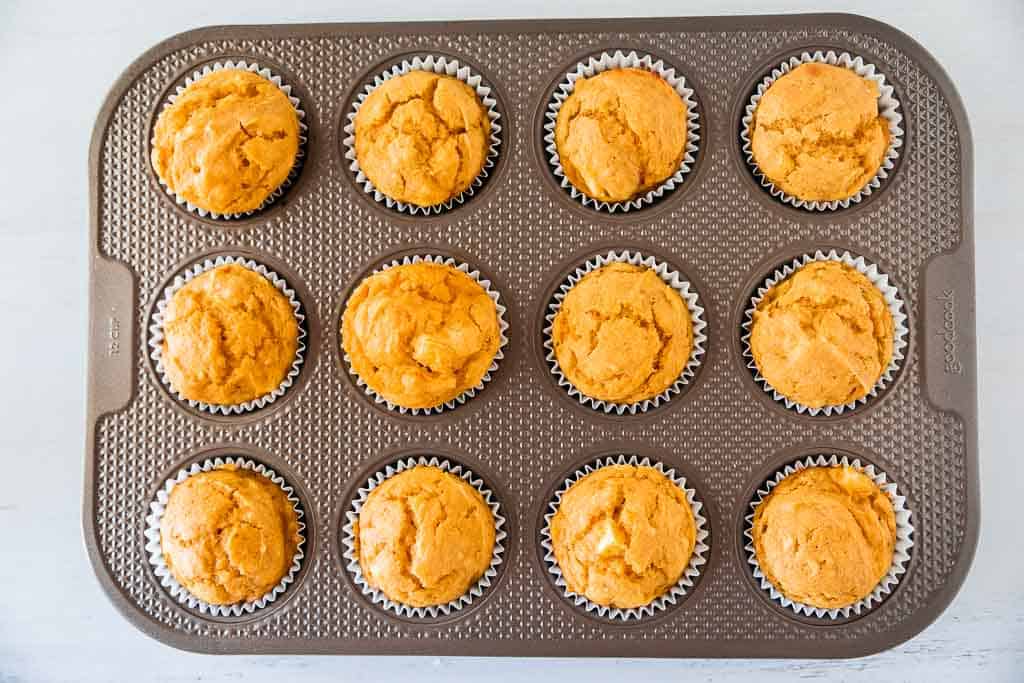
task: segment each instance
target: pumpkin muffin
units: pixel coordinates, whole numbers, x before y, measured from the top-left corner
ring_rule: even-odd
[[[288,178],[298,153],[300,128],[298,114],[288,97],[275,84],[255,73],[240,69],[222,69],[209,74],[188,86],[176,100],[160,112],[154,129],[151,161],[156,173],[172,192],[199,208],[219,214],[237,214],[257,209]]]
[[[806,201],[830,201],[847,199],[857,194],[874,177],[884,161],[889,144],[889,128],[878,107],[879,89],[876,82],[859,76],[848,68],[818,63],[807,63],[799,66],[770,85],[756,106],[752,120],[751,147],[755,163],[768,179],[786,193]]]
[[[388,268],[365,279],[349,298],[342,318],[342,344],[354,371],[373,391],[394,404],[410,409],[435,407],[453,399],[481,382],[499,350],[501,334],[497,310],[494,302],[483,287],[467,275],[452,266],[422,262]]]
[[[594,471],[573,484],[563,495],[557,511],[550,521],[550,532],[553,551],[568,589],[597,604],[624,609],[642,607],[662,595],[679,580],[690,560],[696,541],[695,521],[685,493],[652,466],[611,465]]]
[[[807,264],[769,290],[754,311],[749,344],[758,370],[771,387],[792,401],[813,408],[848,404],[868,395],[887,369],[893,354],[894,320],[881,292],[859,271],[838,261],[815,261]]]
[[[266,594],[288,574],[301,539],[296,511],[281,488],[263,475],[229,465],[221,468],[192,475],[175,485],[170,492],[160,527],[161,550],[166,564],[176,580],[194,596],[210,604],[219,605],[256,600]]]
[[[424,71],[413,71],[386,81],[372,91],[360,107],[355,118],[355,153],[361,170],[378,191],[395,200],[424,207],[446,202],[468,189],[483,168],[487,158],[491,126],[487,112],[472,88],[455,77]]]
[[[235,405],[259,398],[274,391],[286,377],[296,357],[299,328],[290,300],[263,275],[237,264],[225,264],[204,272],[173,293],[164,311],[161,363],[173,389],[186,399],[216,405]]]
[[[687,305],[677,291],[668,285],[650,268],[624,263],[611,263],[587,274],[567,293],[553,322],[552,333],[553,348],[561,371],[578,390],[592,398],[617,403],[635,403],[655,397],[672,385],[682,373],[689,359],[693,345],[692,323]]]
[[[791,600],[824,609],[847,607],[868,596],[889,571],[893,560],[896,537],[895,514],[891,499],[865,474],[850,466],[806,468],[782,480],[757,507],[754,513],[752,535],[757,560],[763,574],[778,591]]]
[[[593,199],[609,202],[627,201],[657,187],[677,171],[685,155],[688,133],[686,104],[677,92],[661,77],[644,69],[620,68],[602,72],[592,77],[579,79],[558,113],[555,130],[555,141],[561,164],[567,178],[577,189]]]
[[[465,594],[485,572],[491,563],[495,541],[495,522],[492,512],[477,489],[455,475],[433,466],[418,466],[387,479],[374,489],[366,499],[354,528],[359,566],[368,584],[396,602],[416,607],[445,604]]]

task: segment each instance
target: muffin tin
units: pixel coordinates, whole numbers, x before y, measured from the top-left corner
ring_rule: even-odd
[[[950,603],[970,565],[978,530],[971,139],[963,107],[946,74],[918,44],[889,26],[849,14],[757,17],[215,27],[177,35],[142,55],[118,80],[98,116],[90,152],[90,330],[83,524],[88,553],[107,595],[135,626],[168,645],[205,652],[700,657],[837,657],[863,655],[893,646],[918,633]],[[756,582],[744,555],[743,523],[757,488],[783,465],[816,454],[834,454],[874,465],[893,476],[914,515],[915,539],[905,576],[881,603],[860,615],[835,620],[795,614],[772,601]],[[680,472],[705,505],[710,550],[694,588],[672,608],[628,623],[606,620],[565,599],[546,569],[540,534],[548,504],[560,484],[579,467],[619,453],[650,459]],[[435,415],[403,415],[370,402],[346,373],[337,332],[345,297],[363,276],[386,262],[417,253],[445,254],[482,270],[507,305],[509,346],[492,382],[465,404]],[[909,341],[900,370],[880,395],[842,415],[800,415],[765,394],[742,358],[741,323],[752,294],[772,271],[801,254],[831,249],[862,255],[890,276],[907,304]],[[555,290],[584,260],[611,250],[635,250],[673,265],[700,294],[708,325],[705,357],[684,391],[643,414],[605,414],[570,397],[549,372],[543,347],[544,316]],[[346,512],[368,476],[407,457],[440,457],[470,469],[494,492],[506,519],[505,558],[491,586],[467,608],[424,620],[396,614],[364,598],[346,570],[341,541]],[[792,54],[828,49],[860,55],[880,69],[899,95],[906,134],[899,160],[879,190],[847,209],[812,213],[786,205],[761,188],[741,153],[741,119],[752,92],[770,70]],[[228,455],[246,457],[274,469],[294,489],[306,515],[306,555],[292,585],[274,603],[237,618],[194,612],[167,593],[148,564],[143,533],[149,504],[166,478],[190,464]],[[181,403],[161,384],[147,350],[148,322],[165,285],[191,265],[217,255],[243,256],[267,264],[294,288],[307,324],[307,354],[296,382],[272,405],[240,415],[209,415]],[[582,205],[561,188],[544,152],[544,115],[555,87],[579,61],[619,49],[662,58],[684,75],[700,110],[701,132],[693,169],[679,186],[650,205],[616,215]],[[167,95],[197,69],[229,59],[256,61],[287,81],[307,112],[306,158],[296,181],[270,207],[226,222],[191,214],[163,192],[148,161],[152,124]],[[344,157],[344,126],[356,95],[384,69],[419,55],[445,55],[467,65],[492,88],[503,125],[500,155],[486,183],[462,204],[428,217],[402,214],[366,195]]]

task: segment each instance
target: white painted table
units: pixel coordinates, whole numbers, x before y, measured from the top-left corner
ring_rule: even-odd
[[[1024,538],[1019,526],[1024,487],[1024,450],[1019,443],[1024,327],[1019,295],[1024,267],[1024,68],[1016,61],[1024,50],[1024,2],[1013,0],[931,2],[855,1],[829,8],[824,0],[775,3],[735,0],[716,3],[687,0],[624,4],[610,0],[486,4],[455,0],[431,3],[373,0],[348,9],[340,2],[174,0],[150,8],[139,2],[57,4],[0,0],[0,197],[4,210],[0,218],[0,355],[5,396],[0,414],[0,682],[144,680],[264,681],[374,679],[487,680],[500,671],[500,680],[678,680],[684,676],[719,681],[755,679],[764,683],[799,676],[878,681],[950,679],[1024,681]],[[117,74],[151,44],[182,30],[208,24],[568,16],[667,15],[826,10],[853,10],[891,23],[921,42],[948,69],[970,112],[975,144],[982,532],[975,564],[961,593],[936,623],[906,645],[876,656],[844,662],[782,661],[505,660],[349,657],[211,657],[179,652],[146,638],[120,617],[101,593],[85,555],[79,530],[84,416],[87,250],[87,148],[96,111]]]

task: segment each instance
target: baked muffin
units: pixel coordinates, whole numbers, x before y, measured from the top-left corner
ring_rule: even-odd
[[[769,290],[755,309],[751,328],[750,347],[759,372],[772,387],[791,401],[813,408],[846,404],[865,397],[882,377],[893,356],[894,320],[881,292],[859,271],[838,261],[815,261],[807,264]]]
[[[468,189],[483,168],[487,157],[491,127],[487,112],[472,88],[455,77],[424,71],[413,71],[386,81],[372,91],[360,107],[355,118],[355,152],[360,168],[377,190],[395,200],[424,207],[446,202]]]
[[[782,480],[757,507],[754,514],[752,534],[755,553],[762,572],[776,589],[791,600],[824,609],[840,608],[851,605],[868,596],[889,571],[893,560],[896,536],[895,514],[891,499],[866,475],[851,466],[806,468]]]
[[[620,68],[602,72],[592,77],[577,80],[573,91],[562,105],[556,120],[555,141],[562,167],[568,179],[577,189],[593,199],[609,202],[627,201],[657,187],[677,171],[684,157],[688,133],[686,104],[677,92],[661,77],[644,69]]]
[[[884,161],[889,143],[889,128],[878,107],[879,90],[876,82],[861,77],[848,68],[818,63],[807,63],[799,66],[770,85],[756,106],[752,120],[751,147],[754,160],[761,171],[774,185],[790,195],[806,201],[827,201],[847,199],[855,195],[874,177]]]
[[[219,605],[256,600],[266,594],[288,574],[301,539],[296,511],[281,488],[263,475],[230,465],[192,475],[175,485],[170,492],[160,527],[161,550],[166,564],[176,580],[192,595],[210,604]]]
[[[696,541],[695,520],[684,492],[652,466],[610,465],[599,469],[578,480],[563,495],[557,511],[550,521],[550,533],[554,555],[569,590],[585,597],[596,604],[625,609],[643,606],[662,595],[679,580],[690,560]]]
[[[298,153],[300,128],[298,114],[287,96],[273,83],[253,72],[239,69],[222,69],[209,74],[188,86],[176,100],[160,112],[154,129],[151,161],[156,173],[172,192],[199,208],[220,214],[235,214],[257,209],[288,178]]]
[[[625,263],[611,263],[587,274],[567,293],[553,322],[552,337],[554,352],[562,373],[584,394],[592,398],[618,403],[634,403],[657,396],[675,382],[687,364],[693,347],[692,323],[687,305],[677,291],[668,285],[652,269]]]
[[[474,585],[490,566],[495,542],[495,519],[479,491],[459,477],[433,466],[417,466],[387,479],[374,489],[366,499],[354,528],[359,565],[368,584],[396,602],[416,607],[444,604],[460,597]]]
[[[162,365],[173,389],[187,399],[215,405],[237,405],[271,393],[285,379],[296,356],[299,328],[290,300],[263,275],[237,264],[225,264],[204,272],[187,283],[172,295],[164,312],[163,326]]]
[[[354,371],[373,391],[394,404],[410,409],[435,407],[451,400],[481,382],[499,349],[501,335],[497,307],[484,288],[464,273],[449,265],[422,262],[388,268],[365,279],[352,294],[346,306],[342,321],[342,343]]]

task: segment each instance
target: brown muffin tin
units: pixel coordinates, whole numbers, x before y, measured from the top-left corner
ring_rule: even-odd
[[[137,628],[172,646],[205,652],[708,657],[837,657],[862,655],[891,647],[917,634],[949,604],[970,566],[978,531],[972,155],[967,117],[951,82],[931,56],[905,34],[873,20],[847,15],[215,27],[188,32],[165,41],[139,58],[117,81],[98,116],[91,147],[89,391],[83,517],[86,545],[97,575],[114,604]],[[916,530],[908,571],[890,596],[863,616],[835,621],[798,616],[770,600],[754,582],[743,554],[742,524],[755,488],[779,466],[815,452],[846,454],[883,467],[907,495]],[[709,557],[694,588],[679,605],[637,622],[613,623],[574,607],[553,586],[538,546],[543,513],[558,484],[578,466],[612,453],[636,453],[678,468],[700,493],[711,529]],[[787,410],[763,392],[740,356],[741,315],[756,285],[777,265],[820,247],[861,253],[892,277],[908,307],[910,340],[900,372],[880,396],[841,416],[809,417]],[[340,360],[338,322],[346,293],[381,261],[412,252],[449,254],[490,276],[508,309],[510,343],[494,379],[466,405],[431,416],[403,416],[367,402]],[[544,359],[540,329],[551,294],[569,269],[598,252],[628,247],[670,262],[695,285],[706,311],[708,348],[695,378],[667,404],[644,415],[607,415],[581,406],[554,383]],[[434,621],[400,618],[367,601],[354,586],[341,560],[340,531],[354,491],[368,474],[403,456],[436,454],[471,467],[499,497],[509,533],[504,563],[494,584],[469,608]],[[297,489],[307,516],[309,548],[297,581],[272,605],[240,618],[209,618],[182,607],[161,588],[146,559],[143,528],[155,488],[181,467],[209,457],[233,453],[268,464]],[[899,162],[878,191],[850,209],[812,213],[783,204],[761,188],[741,155],[740,119],[751,92],[763,75],[791,54],[817,49],[845,50],[875,64],[897,90],[907,131]],[[188,265],[214,254],[239,254],[270,264],[298,292],[308,324],[308,355],[294,387],[266,409],[218,418],[181,405],[156,378],[146,344],[151,310],[165,283]],[[694,90],[702,122],[696,164],[680,186],[649,207],[614,215],[584,207],[560,188],[543,151],[543,115],[554,86],[581,58],[618,49],[649,53],[676,67]],[[488,181],[463,205],[435,216],[409,216],[380,205],[358,187],[344,159],[340,135],[355,92],[385,66],[416,53],[450,55],[471,66],[494,90],[503,124],[501,155]],[[264,211],[232,221],[204,219],[177,206],[160,187],[147,159],[153,122],[169,91],[206,62],[240,58],[257,61],[286,77],[308,114],[307,156],[296,182]]]

